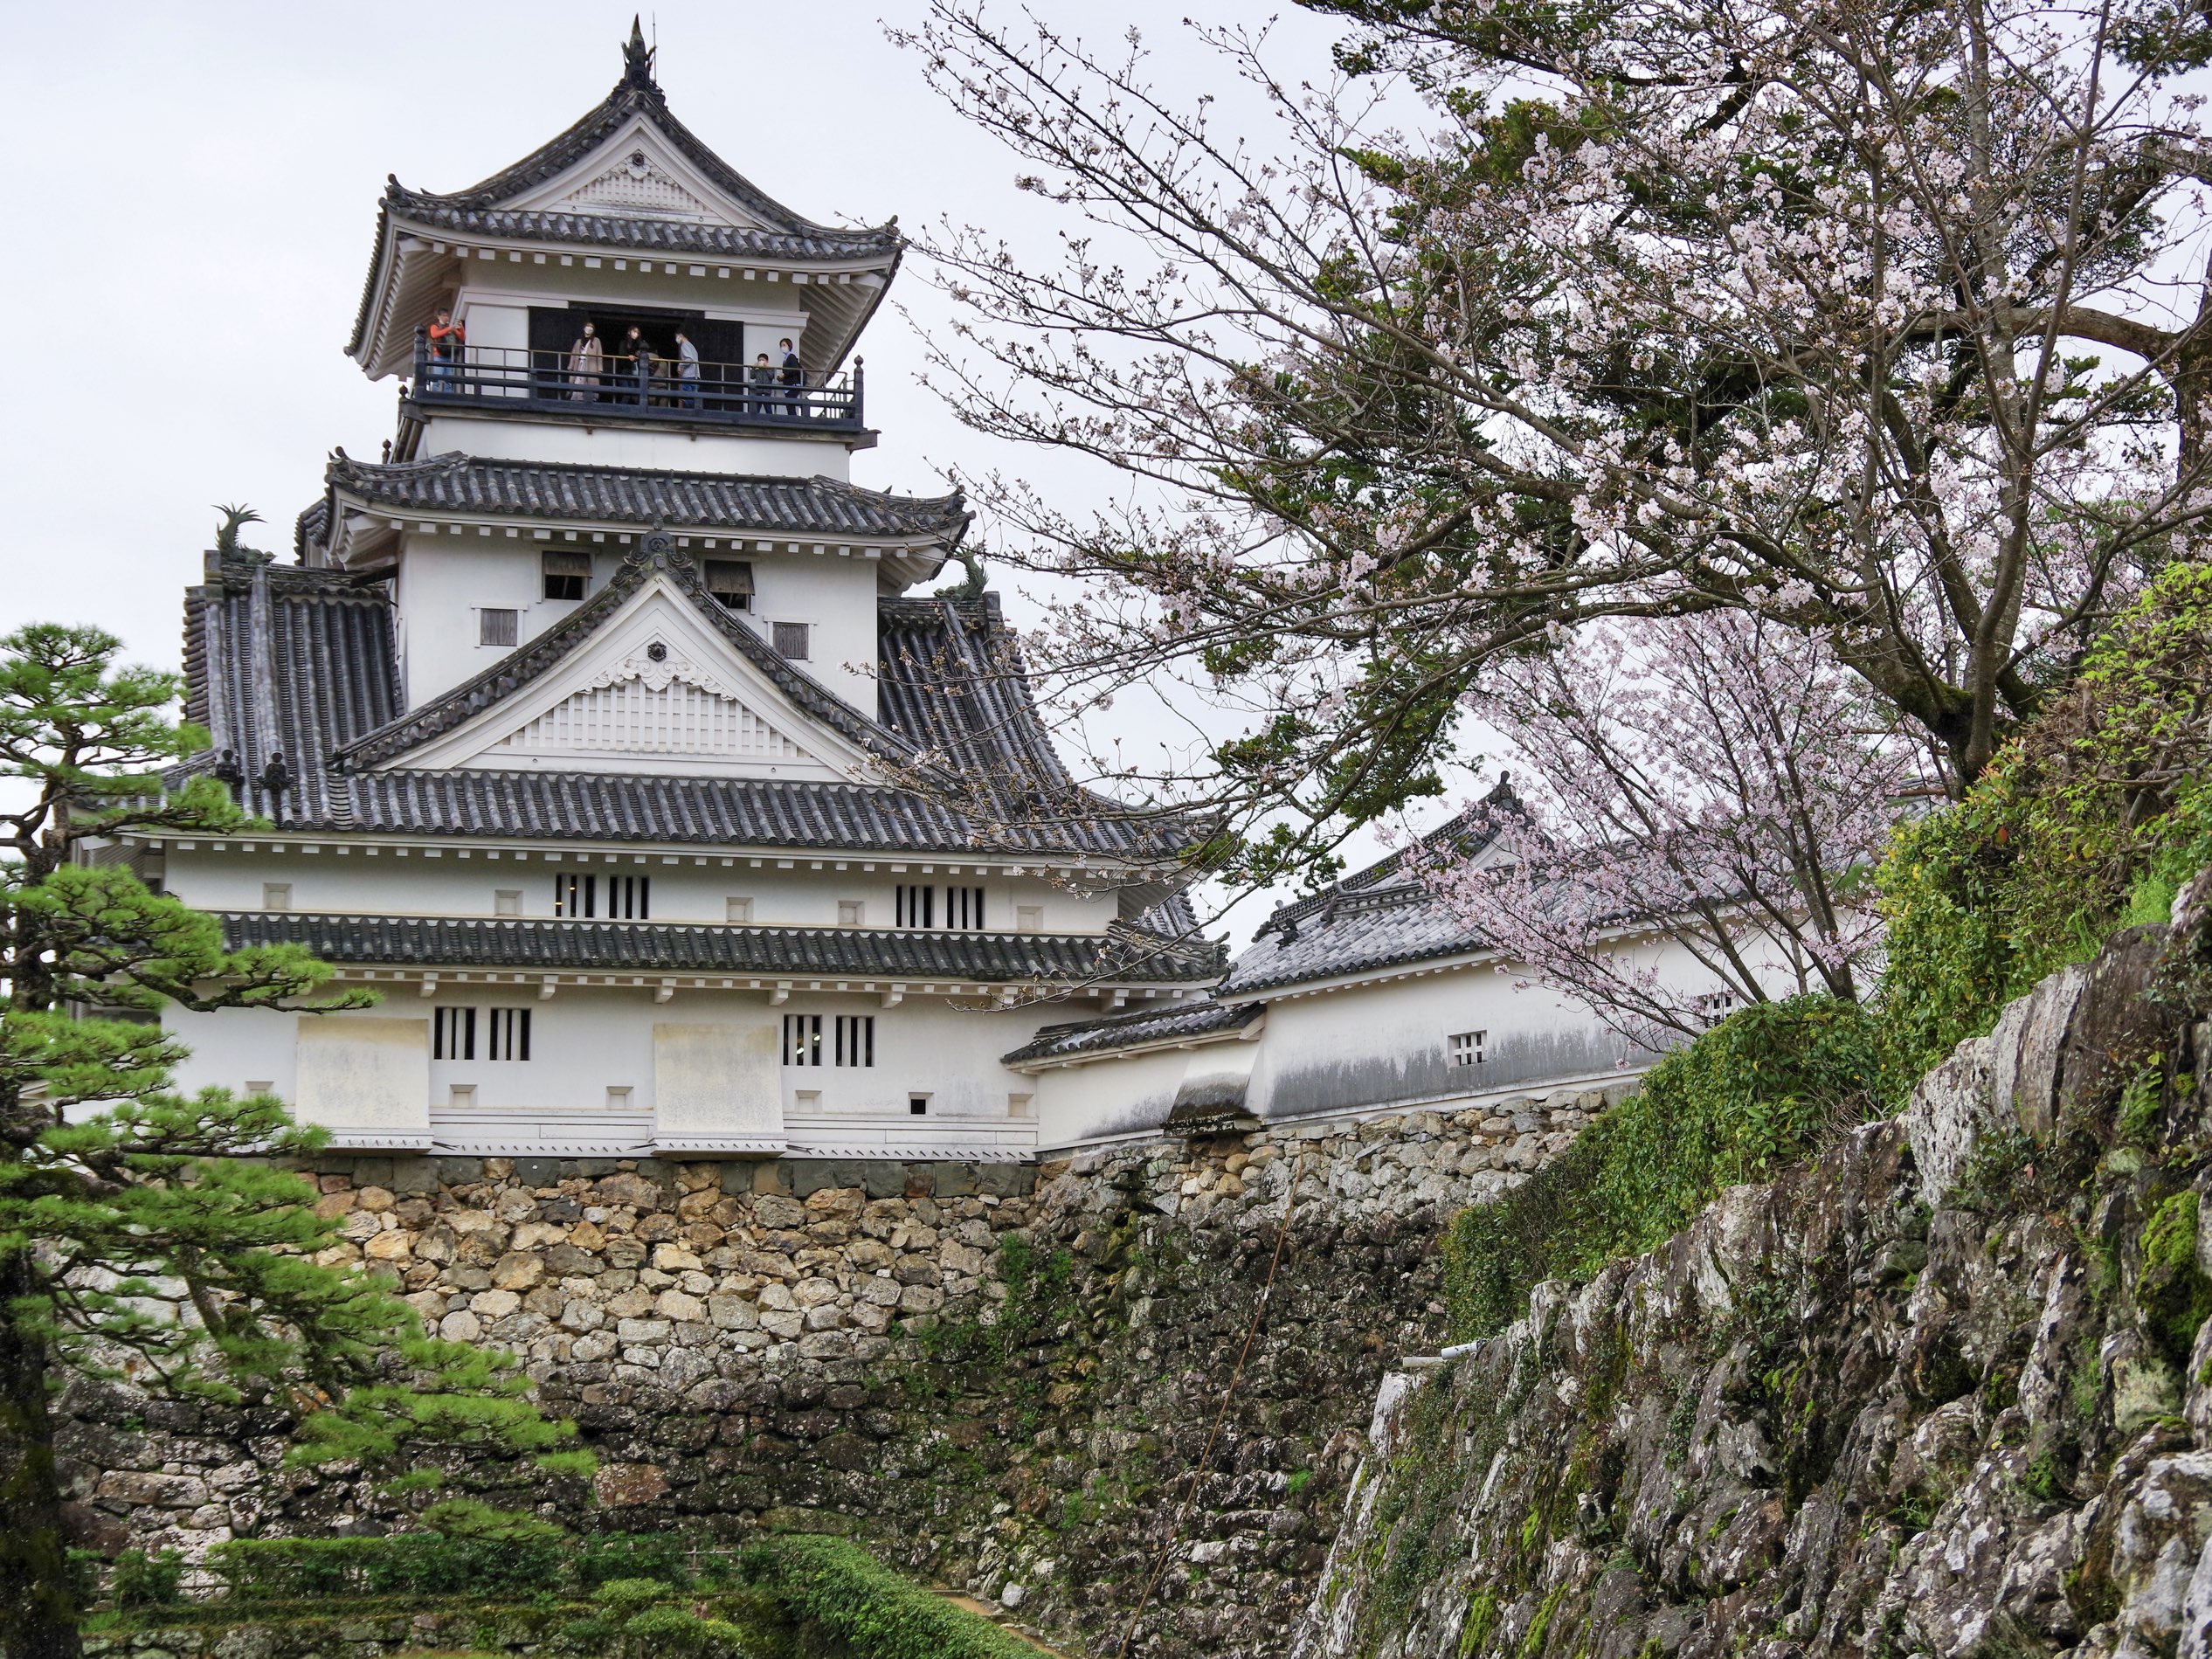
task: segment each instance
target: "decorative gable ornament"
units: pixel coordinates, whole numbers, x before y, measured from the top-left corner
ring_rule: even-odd
[[[813,761],[807,750],[754,710],[729,685],[655,639],[596,676],[577,691],[492,746],[492,753],[513,757],[651,755],[791,764]]]
[[[726,775],[831,782],[864,781],[874,770],[864,746],[805,710],[721,632],[748,625],[707,617],[667,573],[650,567],[670,550],[671,538],[654,531],[630,557],[643,583],[613,614],[553,663],[462,722],[387,763],[401,770],[570,771],[699,777]]]
[[[712,220],[719,216],[660,159],[641,148],[632,148],[626,156],[576,187],[550,206],[554,211],[588,212],[614,209],[650,215]]]

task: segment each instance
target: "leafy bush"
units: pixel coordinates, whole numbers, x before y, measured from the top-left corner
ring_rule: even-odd
[[[681,1590],[691,1583],[688,1552],[680,1534],[656,1534],[596,1536],[584,1539],[576,1562],[577,1580],[584,1590],[594,1590],[619,1580],[651,1580],[661,1586]]]
[[[2058,967],[2090,957],[2115,927],[2163,920],[2179,884],[2212,857],[2212,741],[2203,714],[2212,680],[2212,564],[2171,565],[2086,655],[2075,683],[2013,741],[1959,805],[1902,828],[1877,877],[1889,950],[1880,999],[1891,1066],[1904,1075],[1917,1075],[1962,1039],[1987,1031],[2005,1003]]]
[[[562,1580],[564,1553],[560,1539],[543,1537],[451,1537],[428,1531],[377,1538],[233,1540],[215,1547],[207,1559],[232,1595],[242,1600],[298,1599],[405,1593],[429,1594],[524,1593]]]
[[[739,1561],[748,1579],[775,1599],[787,1616],[842,1644],[854,1659],[1036,1659],[1036,1649],[982,1618],[967,1613],[892,1572],[860,1548],[840,1538],[814,1535],[785,1535],[764,1539],[743,1550]]]
[[[1824,997],[1802,997],[1744,1008],[1653,1068],[1641,1089],[1584,1132],[1567,1151],[1497,1201],[1462,1211],[1445,1241],[1447,1291],[1455,1335],[1463,1340],[1494,1332],[1520,1315],[1531,1288],[1548,1278],[1587,1279],[1612,1260],[1653,1248],[1684,1226],[1725,1186],[1766,1178],[1778,1167],[1816,1151],[1842,1130],[1888,1109],[1892,1093],[1882,1068],[1874,1019],[1858,1006]]]
[[[125,1550],[115,1558],[110,1580],[111,1594],[116,1605],[123,1609],[168,1606],[178,1601],[184,1566],[181,1553],[172,1547],[151,1555],[138,1549]]]

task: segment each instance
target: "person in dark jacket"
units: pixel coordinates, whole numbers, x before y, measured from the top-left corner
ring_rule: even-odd
[[[768,353],[759,353],[748,376],[752,395],[750,399],[750,412],[760,417],[767,417],[773,411],[772,388],[777,377]]]
[[[804,373],[800,359],[796,352],[792,340],[787,337],[779,341],[782,360],[778,378],[785,389],[785,415],[797,419],[804,411],[801,405]]]

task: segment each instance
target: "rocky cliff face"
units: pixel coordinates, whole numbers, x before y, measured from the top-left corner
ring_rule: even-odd
[[[2212,1614],[2212,1232],[2197,1222],[2212,1171],[2212,1054],[2204,877],[2177,902],[2174,928],[2121,935],[2091,967],[2056,975],[1928,1077],[1900,1118],[1856,1130],[1820,1159],[1769,1186],[1736,1188],[1662,1250],[1614,1266],[1586,1288],[1543,1287],[1523,1321],[1434,1371],[1386,1379],[1366,1457],[1295,1650],[1304,1659],[1427,1656],[1655,1659],[1660,1655],[2133,1656],[2204,1659]]]

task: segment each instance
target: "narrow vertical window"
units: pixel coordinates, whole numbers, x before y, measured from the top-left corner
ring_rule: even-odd
[[[554,876],[554,916],[575,919],[596,916],[597,875],[586,874],[563,873]]]
[[[512,646],[517,643],[518,611],[513,609],[482,608],[479,610],[480,624],[480,645],[490,646]]]
[[[607,915],[612,919],[649,919],[649,876],[610,876],[607,886]]]
[[[494,1007],[488,1010],[488,1058],[493,1061],[527,1061],[530,1057],[530,1036],[531,1010],[526,1007]]]
[[[823,1065],[823,1016],[817,1014],[787,1014],[783,1019],[783,1063],[787,1067],[818,1068]]]
[[[984,927],[984,888],[978,886],[948,886],[945,891],[946,906],[945,926],[947,930],[966,931],[981,930]]]
[[[871,1015],[836,1016],[834,1025],[834,1063],[839,1067],[868,1068],[874,1065],[874,1017]]]
[[[433,1010],[433,1057],[441,1060],[474,1061],[476,1056],[476,1009],[473,1006],[439,1006]]]
[[[906,928],[928,928],[934,925],[935,906],[935,889],[932,886],[901,884],[895,888],[895,925]]]

